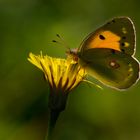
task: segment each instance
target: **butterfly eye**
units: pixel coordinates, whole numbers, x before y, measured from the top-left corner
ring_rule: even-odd
[[[109,65],[111,68],[116,69],[120,67],[120,66],[115,60],[111,60],[109,63]]]

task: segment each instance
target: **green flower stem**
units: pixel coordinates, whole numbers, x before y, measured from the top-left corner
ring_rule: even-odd
[[[47,133],[47,137],[46,140],[52,140],[52,134],[57,120],[61,111],[59,110],[51,110],[50,108],[49,112],[48,125]]]
[[[68,94],[67,93],[65,94],[58,91],[56,92],[55,90],[54,92],[52,88],[51,92],[52,91],[50,95],[49,96],[48,106],[50,109],[51,110],[55,111],[60,112],[64,110],[65,110],[66,105],[67,101]]]
[[[51,93],[49,97],[48,106],[49,111],[48,112],[48,123],[47,136],[45,140],[52,140],[52,135],[55,125],[60,113],[65,110],[65,108],[67,100],[68,94],[61,94],[61,92],[59,92],[57,93],[52,90],[51,89]]]

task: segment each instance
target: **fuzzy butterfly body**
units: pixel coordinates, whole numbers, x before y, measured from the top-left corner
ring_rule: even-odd
[[[73,51],[70,53],[74,55],[74,58],[78,58],[78,63],[86,69],[87,73],[108,86],[110,86],[117,89],[126,89],[128,88],[138,81],[139,77],[139,62],[134,58],[135,48],[135,42],[136,44],[135,38],[136,38],[134,25],[133,24],[130,18],[126,17],[118,17],[120,18],[115,18],[108,22],[104,25],[95,31],[88,35],[82,43],[77,52]]]

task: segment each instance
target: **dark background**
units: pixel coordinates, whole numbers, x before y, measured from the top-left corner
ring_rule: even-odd
[[[69,1],[63,0],[0,0],[0,140],[44,140],[44,136],[46,132],[47,120],[47,113],[46,115],[47,106],[48,84],[44,81],[42,72],[29,63],[27,58],[30,51],[38,55],[42,49],[43,53],[51,56],[65,58],[65,48],[60,45],[51,43],[51,40],[56,39],[55,33],[59,33],[63,37],[71,48],[77,48],[86,35],[93,31],[101,25],[111,18],[118,16],[129,16],[133,21],[135,25],[137,33],[137,51],[135,56],[140,60],[140,9],[138,0],[129,0],[125,1],[121,0],[71,0]],[[84,83],[70,93],[66,110],[63,112],[58,120],[54,133],[54,140],[140,140],[140,84],[139,82],[128,90],[122,92],[111,89],[100,84],[103,88],[103,91],[94,86],[90,87]]]

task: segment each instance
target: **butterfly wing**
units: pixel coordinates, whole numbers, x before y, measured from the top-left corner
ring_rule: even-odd
[[[82,58],[80,58],[80,64],[87,70],[88,74],[92,76],[103,83],[109,86],[119,89],[124,89],[128,88],[136,82],[139,77],[139,65],[138,61],[131,56],[129,55],[116,50],[114,51],[111,50],[113,49],[103,48],[94,48],[96,49],[91,49],[85,50],[82,56]]]
[[[85,39],[81,45],[80,50],[81,54],[86,50],[93,48],[108,48],[116,50],[121,52],[125,52],[127,54],[132,55],[134,54],[135,46],[135,29],[133,24],[130,18],[126,17],[118,17],[120,18],[115,18],[108,22],[97,30],[88,35],[86,39]]]

